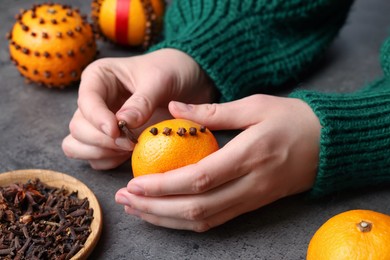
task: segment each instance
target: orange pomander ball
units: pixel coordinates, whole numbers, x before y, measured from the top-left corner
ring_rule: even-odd
[[[92,9],[92,18],[95,29],[103,38],[107,38],[113,42],[125,46],[147,48],[157,40],[161,32],[163,16],[165,8],[165,2],[162,0],[94,0],[91,5]]]
[[[215,137],[211,131],[205,127],[191,121],[183,119],[169,119],[151,126],[143,131],[139,137],[132,154],[132,168],[134,177],[148,174],[161,173],[179,168],[187,165],[196,163],[205,157],[218,150],[219,146]]]
[[[78,9],[74,9],[67,5],[51,4],[41,4],[33,6],[30,10],[23,11],[15,17],[17,20],[8,36],[9,44],[10,57],[22,75],[30,81],[38,83],[49,87],[62,88],[80,79],[82,70],[95,58],[97,51],[94,34],[91,26],[86,20],[86,16],[81,15]]]

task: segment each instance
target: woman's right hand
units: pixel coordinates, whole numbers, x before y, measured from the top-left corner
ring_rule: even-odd
[[[208,103],[213,101],[216,91],[212,83],[204,72],[192,58],[179,50],[169,49],[163,49],[148,54],[127,58],[106,58],[95,61],[86,68],[82,75],[79,91],[78,106],[69,124],[70,134],[63,140],[62,148],[67,157],[78,159],[87,160],[93,169],[110,169],[118,166],[130,157],[133,145],[121,135],[117,124],[119,120],[124,120],[129,128],[133,128],[137,136],[146,127],[153,123],[170,117],[167,107],[169,101],[174,100],[193,103]]]

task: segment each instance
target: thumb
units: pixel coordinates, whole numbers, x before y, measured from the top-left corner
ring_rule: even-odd
[[[192,104],[187,104],[175,101],[170,102],[169,107],[170,113],[176,118],[181,118],[190,120],[206,126],[211,129],[216,130],[243,129],[259,121],[255,115],[256,111],[251,111],[246,104],[245,99],[241,99],[241,100],[218,104],[217,103],[196,105]]]

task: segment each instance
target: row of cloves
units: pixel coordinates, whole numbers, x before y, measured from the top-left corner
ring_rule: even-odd
[[[67,17],[72,17],[74,12],[79,13],[79,9],[70,9],[70,6],[66,5],[62,5],[63,10],[64,9],[68,9],[66,13],[66,17],[59,19],[51,18],[53,19],[45,19],[41,17],[38,17],[36,13],[36,9],[42,5],[33,5],[33,7],[31,10],[31,18],[34,19],[39,19],[39,24],[46,24],[44,23],[49,22],[54,25],[58,24],[61,22],[66,23],[68,18]],[[23,16],[27,11],[22,9],[21,9],[19,14],[15,15],[15,18],[20,25],[23,31],[27,32],[31,31],[28,25],[24,24],[22,20]],[[69,30],[65,33],[71,37],[73,37],[75,33],[73,32],[81,32],[82,30],[82,26],[76,26],[74,30]],[[83,27],[87,22],[87,16],[85,15],[81,15],[81,19],[83,20]],[[53,14],[57,13],[56,9],[49,8],[46,12]],[[31,32],[32,37],[36,37],[39,35],[35,32]],[[48,38],[48,34],[46,33],[42,33],[42,37],[44,38]],[[56,37],[60,38],[62,37],[62,33],[57,33]],[[55,4],[49,4],[49,6],[53,6]]]
[[[77,8],[73,8],[69,5],[62,5],[62,9],[66,10],[67,8],[66,15],[68,17],[73,17],[74,13],[74,12],[80,14],[80,10]],[[37,19],[37,12],[36,14],[37,9],[41,7],[43,5],[41,4],[34,4],[31,9],[31,18],[35,19],[36,17]],[[15,19],[20,21],[22,18],[22,16],[29,10],[20,9],[18,14],[15,15]],[[50,8],[55,5],[52,3],[50,3],[46,5],[50,7],[47,9],[47,13],[52,14],[54,14],[53,15],[57,13],[57,10],[53,8]],[[83,14],[85,15],[81,15],[81,18],[86,21],[87,19],[87,15]]]
[[[53,7],[55,5],[61,5],[59,4],[57,4],[50,2],[46,3],[38,4],[33,4],[31,10],[33,10],[35,12],[37,8],[38,8],[45,5],[51,7]],[[71,5],[62,4],[61,7],[65,10],[67,9],[72,10],[76,12],[79,12],[79,9],[77,8],[72,8]],[[19,9],[20,14],[23,14],[28,11],[24,9]]]
[[[73,57],[76,55],[76,51],[72,50],[68,50],[65,54],[59,53],[61,52],[56,52],[54,55],[47,51],[40,52],[38,51],[33,51],[30,49],[26,47],[23,47],[18,44],[14,41],[10,41],[12,42],[10,44],[15,47],[15,49],[27,55],[31,54],[37,57],[44,56],[42,57],[48,58],[52,57],[63,58],[64,56]],[[83,54],[86,52],[88,47],[91,48],[95,45],[93,43],[92,41],[87,44],[87,47],[83,46],[80,47],[79,50],[80,53]]]
[[[64,33],[62,32],[57,32],[55,35],[56,38],[62,38],[66,35],[68,35],[70,37],[71,37],[75,36],[75,32],[81,33],[82,31],[82,26],[77,26],[74,28],[74,32],[73,30],[69,30]],[[30,31],[30,27],[24,24],[20,23],[20,25],[23,31],[27,33],[28,32]],[[50,36],[47,32],[43,32],[40,34],[43,39],[49,39],[50,37]],[[34,32],[31,32],[31,36],[34,37],[39,37],[38,33]],[[6,36],[9,41],[12,37],[12,33],[7,33]]]
[[[43,74],[46,79],[49,79],[53,77],[52,72],[48,71],[42,71]],[[74,70],[69,73],[69,74],[71,77],[76,79],[78,78],[78,74],[77,71]],[[57,77],[60,78],[64,78],[66,76],[64,72],[61,71],[57,73]],[[38,70],[34,69],[33,71],[33,75],[38,75],[41,73]],[[22,69],[26,71],[28,71],[28,68],[24,66],[22,66]]]
[[[176,133],[176,134],[180,136],[184,136],[185,135],[187,131],[186,128],[182,127],[179,127]],[[165,127],[162,132],[163,134],[167,136],[171,135],[172,131],[172,128]],[[197,135],[197,128],[193,127],[190,127],[188,131],[191,136],[193,136]],[[158,130],[156,127],[152,127],[149,131],[151,134],[156,135],[157,135],[159,131]],[[203,133],[206,132],[206,127],[204,126],[200,126],[199,131]]]
[[[156,39],[159,34],[159,30],[157,22],[157,17],[152,4],[150,0],[143,0],[139,1],[141,2],[144,12],[146,22],[145,27],[145,32],[143,44],[142,48],[146,49],[151,45],[155,43]]]

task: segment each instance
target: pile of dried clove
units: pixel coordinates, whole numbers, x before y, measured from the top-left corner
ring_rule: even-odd
[[[88,237],[91,232],[90,226],[93,219],[93,209],[89,207],[89,202],[87,198],[79,199],[76,192],[71,192],[63,188],[57,188],[49,187],[38,179],[35,179],[23,184],[17,183],[4,187],[0,187],[0,259],[69,259],[77,253],[83,246]]]

